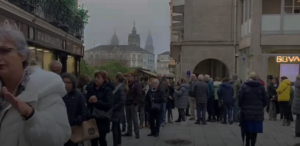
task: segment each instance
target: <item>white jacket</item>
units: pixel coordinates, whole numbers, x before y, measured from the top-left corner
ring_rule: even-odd
[[[62,81],[61,77],[51,72],[45,71],[37,67],[29,67],[32,71],[29,81],[26,86],[25,91],[22,92],[17,98],[22,101],[31,105],[35,110],[35,114],[31,118],[26,121],[24,121],[17,111],[10,105],[6,107],[1,111],[0,118],[0,145],[3,146],[63,146],[69,139],[71,135],[71,129],[69,123],[65,105],[62,98],[66,93],[65,86]]]

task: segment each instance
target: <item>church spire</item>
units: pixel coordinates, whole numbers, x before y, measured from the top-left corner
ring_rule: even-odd
[[[114,33],[111,39],[111,41],[110,45],[119,45],[119,40],[116,33],[116,29],[114,29]]]
[[[148,35],[146,41],[146,45],[153,45],[153,41],[151,33],[151,31],[149,29]]]
[[[132,34],[136,34],[137,30],[136,32],[135,22],[134,20],[133,30],[132,28]]]

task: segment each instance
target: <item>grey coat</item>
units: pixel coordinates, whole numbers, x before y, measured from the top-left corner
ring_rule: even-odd
[[[295,88],[294,93],[294,98],[292,104],[292,113],[300,115],[300,80],[296,80],[294,84]]]
[[[175,90],[174,95],[175,107],[179,109],[186,109],[188,106],[188,97],[189,89],[189,85],[188,83],[186,84],[182,84],[179,88],[178,90]]]
[[[210,93],[209,89],[208,84],[202,81],[199,81],[195,83],[194,86],[193,90],[193,94],[196,100],[196,103],[207,103],[208,95],[209,97]]]

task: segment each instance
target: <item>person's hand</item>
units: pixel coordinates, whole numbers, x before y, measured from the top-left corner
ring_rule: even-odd
[[[89,103],[96,103],[97,101],[97,97],[95,96],[91,96],[89,99]]]
[[[172,99],[171,95],[170,97],[169,95],[169,99]]]
[[[2,87],[2,93],[4,97],[12,106],[12,107],[16,109],[21,116],[25,118],[29,117],[32,113],[34,109],[27,104],[21,101],[17,98],[11,93],[8,91],[6,87]]]

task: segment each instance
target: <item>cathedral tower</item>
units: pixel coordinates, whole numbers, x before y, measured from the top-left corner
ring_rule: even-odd
[[[128,40],[128,45],[132,45],[140,47],[140,35],[138,34],[137,33],[135,25],[135,21],[134,23],[134,27],[133,25],[132,33],[130,35],[129,33]]]
[[[153,41],[150,31],[149,31],[146,41],[145,50],[146,50],[151,53],[154,54],[154,50]]]
[[[116,32],[114,29],[114,33],[111,39],[110,45],[119,45],[119,40],[116,34]]]

